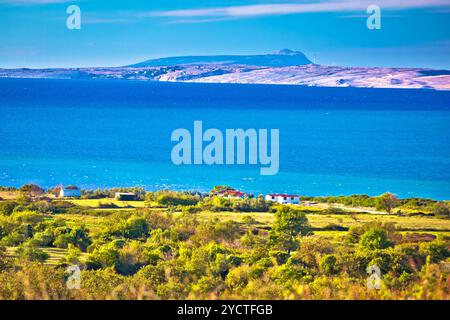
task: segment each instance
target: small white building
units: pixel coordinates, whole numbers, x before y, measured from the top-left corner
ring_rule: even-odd
[[[265,200],[268,201],[276,202],[282,204],[299,204],[299,197],[298,195],[278,194],[268,194],[265,196]]]
[[[78,187],[74,186],[68,186],[66,187],[61,187],[61,189],[59,195],[61,197],[73,197],[77,198],[81,197],[81,191]]]
[[[127,192],[116,192],[115,194],[115,198],[116,200],[127,201],[132,201],[136,199],[136,197],[135,193]]]

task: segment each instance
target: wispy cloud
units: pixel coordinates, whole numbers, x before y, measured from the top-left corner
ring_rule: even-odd
[[[83,18],[82,23],[85,24],[113,24],[128,23],[128,22],[132,21],[132,19],[122,18],[104,18],[86,17],[88,18]]]
[[[21,5],[25,6],[28,5],[44,5],[51,4],[68,3],[73,3],[73,0],[0,0],[0,5]]]
[[[348,15],[339,16],[336,18],[345,19],[367,19],[367,14],[353,14]],[[383,19],[390,18],[400,18],[404,17],[404,15],[394,14],[383,14]]]
[[[196,9],[174,10],[142,13],[141,16],[153,16],[177,18],[212,17],[245,17],[258,16],[281,15],[305,13],[324,12],[363,11],[365,11],[368,6],[372,4],[378,4],[382,9],[410,9],[428,7],[445,7],[450,6],[450,0],[379,0],[375,1],[361,0],[332,0],[316,3],[263,4],[207,8]]]
[[[206,23],[213,22],[226,21],[238,19],[235,17],[219,17],[213,18],[215,17],[207,18],[209,17],[203,18],[197,18],[193,17],[195,18],[180,19],[172,20],[165,23],[168,24],[184,24],[188,23],[191,24]]]

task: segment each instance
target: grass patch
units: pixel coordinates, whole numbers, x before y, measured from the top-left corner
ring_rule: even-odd
[[[141,208],[145,206],[145,205],[144,201],[120,201],[113,198],[105,198],[101,199],[75,199],[65,200],[70,202],[79,206],[93,208],[101,208],[101,205],[106,205],[111,204],[116,206],[119,208]]]
[[[49,257],[45,262],[44,264],[51,266],[55,266],[59,264],[63,261],[67,254],[68,250],[66,249],[57,248],[49,247],[39,247],[39,249],[40,249],[49,255]],[[7,251],[7,255],[11,257],[16,257],[15,253],[17,249],[17,247],[7,247],[6,249]],[[87,255],[86,253],[81,253],[80,260],[84,261]]]

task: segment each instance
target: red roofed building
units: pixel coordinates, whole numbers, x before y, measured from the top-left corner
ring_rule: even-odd
[[[242,199],[247,197],[249,196],[245,193],[241,192],[237,190],[224,190],[218,193],[218,195],[222,197],[231,198],[240,198]]]

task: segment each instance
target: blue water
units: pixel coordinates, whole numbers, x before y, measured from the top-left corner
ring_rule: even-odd
[[[340,88],[313,88],[292,86],[162,83],[111,80],[76,80],[0,79],[0,185],[17,186],[32,182],[48,187],[60,184],[76,184],[84,188],[143,185],[149,190],[164,188],[207,191],[215,185],[226,184],[252,193],[281,192],[298,193],[304,195],[335,195],[361,193],[375,195],[388,191],[396,193],[401,197],[429,197],[437,199],[450,199],[450,93],[425,90],[403,90]],[[171,132],[177,128],[193,129],[193,120],[202,120],[204,128],[280,128],[280,172],[273,176],[260,176],[258,166],[208,166],[204,165],[174,166],[169,157],[174,144],[170,140]]]

